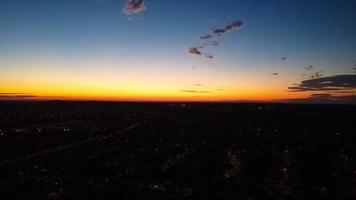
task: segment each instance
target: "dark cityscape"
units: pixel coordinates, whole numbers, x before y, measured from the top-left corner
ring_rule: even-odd
[[[354,114],[356,110],[356,106],[338,105],[259,104],[219,103],[125,103],[103,102],[69,102],[55,101],[51,102],[0,102],[0,194],[15,199],[188,199],[355,199],[356,177],[354,154],[356,150],[355,135],[356,130]]]

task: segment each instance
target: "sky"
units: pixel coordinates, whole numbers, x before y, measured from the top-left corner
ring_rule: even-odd
[[[234,0],[61,0],[0,0],[0,99],[32,99],[147,101],[272,101],[356,103],[356,0],[254,0],[248,1]]]

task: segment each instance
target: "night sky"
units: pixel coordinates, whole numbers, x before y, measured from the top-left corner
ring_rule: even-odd
[[[236,101],[241,100],[274,101],[325,102],[356,103],[356,0],[275,0],[271,1],[253,0],[249,1],[235,0],[58,0],[0,0],[0,99],[40,99],[154,101]],[[231,27],[235,22],[240,22],[239,26]],[[201,36],[210,36],[202,40]]]

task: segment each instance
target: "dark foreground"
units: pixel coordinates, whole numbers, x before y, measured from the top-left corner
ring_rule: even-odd
[[[356,152],[356,107],[346,106],[231,104],[190,104],[63,102],[31,103],[11,103],[1,102],[0,107],[0,199],[187,199],[356,199],[356,162],[354,157]]]

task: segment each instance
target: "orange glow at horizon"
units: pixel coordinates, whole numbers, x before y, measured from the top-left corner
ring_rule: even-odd
[[[88,100],[111,101],[237,101],[241,100],[256,101],[270,101],[283,99],[308,97],[306,93],[290,93],[286,87],[296,82],[290,75],[286,75],[277,79],[269,75],[268,71],[248,72],[250,76],[243,76],[238,74],[244,74],[245,70],[242,66],[241,71],[233,72],[206,67],[203,70],[197,71],[192,70],[191,67],[180,67],[179,63],[167,69],[166,64],[140,64],[127,67],[112,59],[105,58],[94,63],[88,61],[77,63],[66,62],[54,59],[42,59],[29,60],[17,63],[8,63],[13,67],[5,69],[0,76],[0,91],[4,93],[14,93],[32,95],[37,97],[25,99],[52,100]],[[54,66],[52,69],[47,66]],[[23,70],[25,65],[27,70]],[[173,61],[167,61],[168,64]],[[80,71],[77,69],[86,69]]]
[[[90,85],[75,84],[66,82],[54,84],[37,82],[39,83],[31,83],[23,82],[22,84],[10,85],[6,87],[2,86],[0,87],[1,91],[5,91],[9,93],[19,93],[37,96],[29,99],[48,100],[88,100],[111,101],[234,101],[241,100],[264,101],[269,101],[292,98],[303,98],[309,96],[304,93],[290,93],[281,89],[270,88],[266,89],[251,88],[232,86],[225,86],[224,89],[216,89],[219,87],[196,87],[189,85],[185,87],[179,87],[176,85],[171,85],[161,86],[154,84],[122,84],[125,86],[115,85],[101,85],[96,81],[96,86]],[[195,91],[197,92],[182,92],[183,89]],[[206,93],[201,91],[209,91]]]

